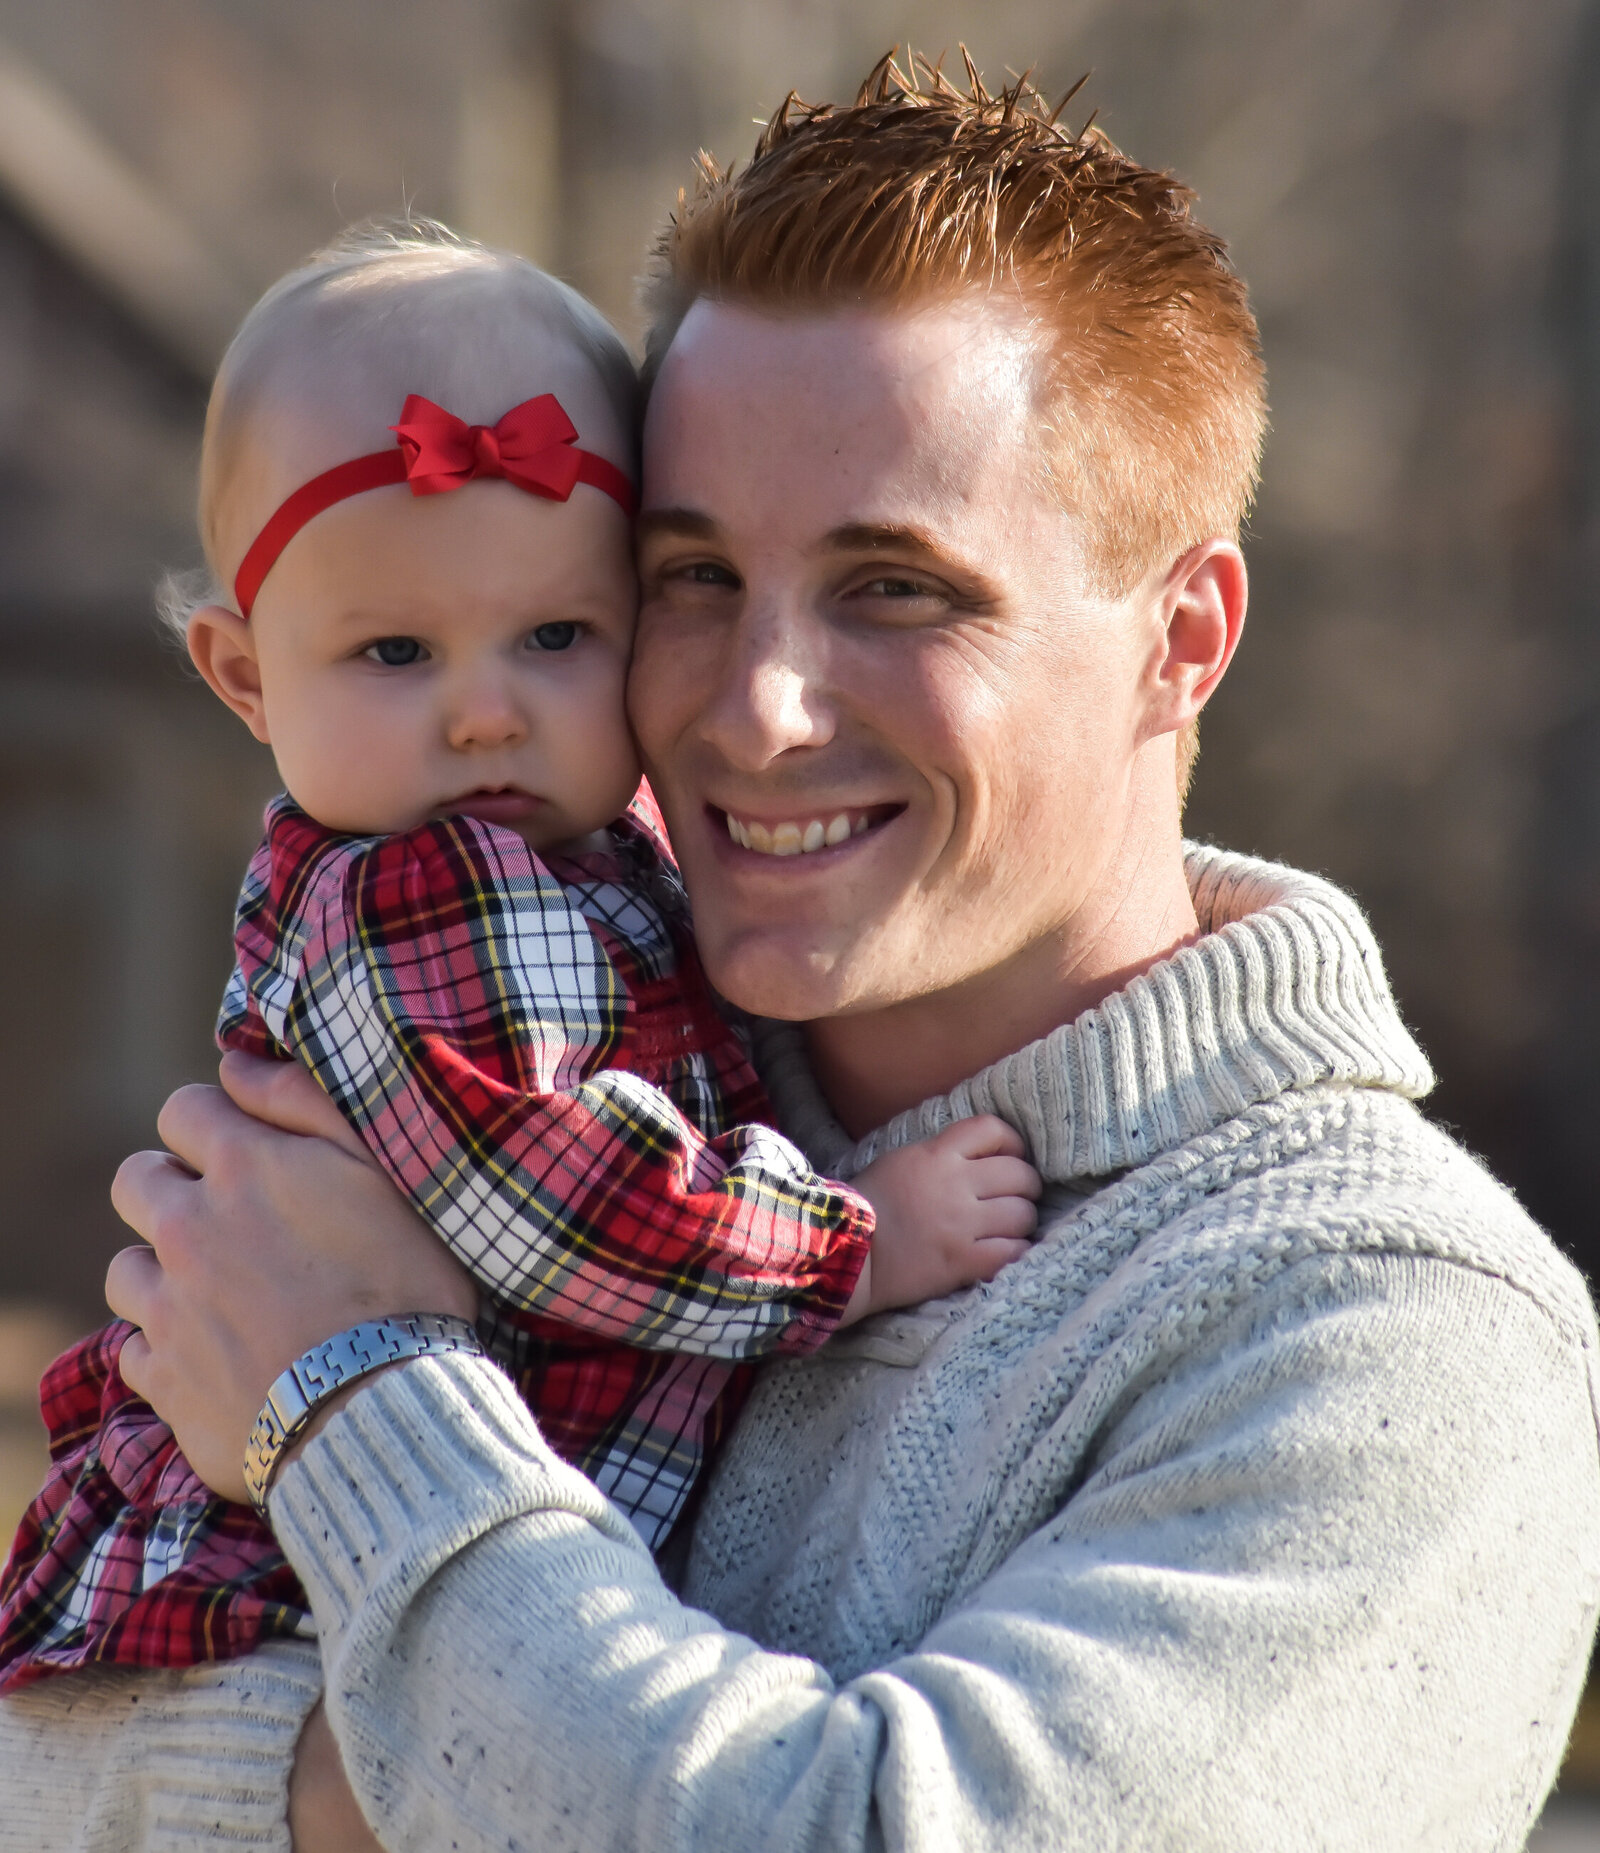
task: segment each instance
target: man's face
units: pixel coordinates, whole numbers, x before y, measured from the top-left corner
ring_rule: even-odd
[[[631,715],[691,893],[700,947],[713,982],[740,1007],[792,1020],[871,1010],[948,989],[1070,931],[1124,829],[1135,757],[1148,737],[1147,669],[1160,640],[1128,607],[1090,592],[1080,524],[1050,494],[1041,444],[1031,354],[1020,323],[977,305],[780,318],[704,301],[692,308],[664,361],[646,422],[640,556],[643,600],[629,690]]]

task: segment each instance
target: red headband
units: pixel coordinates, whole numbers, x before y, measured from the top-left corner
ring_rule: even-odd
[[[263,580],[295,534],[318,514],[340,501],[379,487],[408,483],[414,496],[446,493],[478,477],[501,478],[530,494],[565,502],[579,481],[610,495],[631,519],[635,506],[633,487],[624,472],[605,459],[575,446],[577,431],[553,394],[545,393],[513,407],[493,426],[469,425],[421,395],[410,394],[403,405],[395,447],[344,462],[310,480],[289,496],[269,519],[245,555],[236,576],[235,593],[241,615],[248,619]]]

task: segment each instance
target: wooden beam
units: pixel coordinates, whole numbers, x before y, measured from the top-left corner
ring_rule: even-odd
[[[130,313],[173,355],[202,378],[208,377],[252,298],[252,291],[236,277],[141,173],[113,148],[67,97],[5,43],[0,40],[0,189],[43,235]]]

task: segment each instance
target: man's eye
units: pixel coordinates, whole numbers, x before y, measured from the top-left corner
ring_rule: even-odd
[[[737,576],[725,566],[713,561],[701,561],[690,566],[684,576],[692,583],[700,585],[737,588],[739,582]]]
[[[914,580],[885,575],[868,582],[863,588],[866,594],[899,599],[933,596],[931,587]]]
[[[557,652],[567,650],[577,638],[578,628],[574,622],[551,622],[539,626],[532,632],[532,641],[539,650]]]
[[[367,647],[364,653],[369,659],[388,667],[402,667],[411,665],[424,659],[426,653],[418,640],[407,637],[387,637],[378,640]]]

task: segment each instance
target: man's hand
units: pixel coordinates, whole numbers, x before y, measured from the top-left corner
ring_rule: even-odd
[[[381,1845],[368,1827],[353,1796],[323,1704],[320,1700],[308,1717],[297,1746],[288,1793],[288,1822],[293,1853],[383,1853]]]
[[[1037,1220],[1036,1202],[1042,1187],[1038,1171],[1025,1160],[1023,1139],[1011,1126],[990,1114],[958,1121],[930,1140],[890,1150],[863,1170],[854,1183],[877,1213],[872,1247],[843,1323],[886,1308],[916,1304],[991,1277],[1027,1251]]]
[[[108,1269],[106,1294],[111,1310],[141,1328],[124,1345],[120,1364],[125,1381],[169,1422],[196,1472],[221,1495],[244,1499],[243,1461],[247,1439],[271,1382],[299,1354],[361,1320],[414,1311],[475,1317],[478,1297],[472,1282],[381,1172],[312,1079],[296,1066],[228,1056],[222,1070],[225,1089],[189,1086],[170,1097],[156,1128],[170,1150],[135,1154],[121,1166],[111,1196],[118,1214],[151,1245],[121,1250]]]
[[[222,1088],[246,1114],[280,1130],[328,1141],[364,1164],[377,1165],[373,1155],[333,1101],[298,1062],[261,1059],[231,1051],[223,1054],[218,1067]]]

